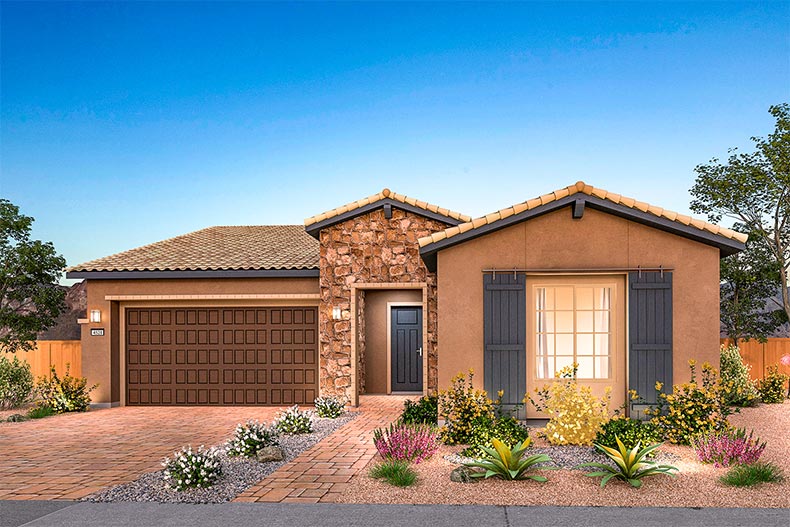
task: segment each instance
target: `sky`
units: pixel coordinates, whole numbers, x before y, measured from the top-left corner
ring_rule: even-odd
[[[695,165],[726,155],[731,146],[751,151],[751,136],[765,136],[774,129],[768,106],[790,100],[790,1],[736,3],[284,3],[0,3],[0,194],[36,220],[33,236],[53,242],[71,265],[212,225],[297,224],[305,218],[387,188],[476,217],[580,181],[687,214]]]

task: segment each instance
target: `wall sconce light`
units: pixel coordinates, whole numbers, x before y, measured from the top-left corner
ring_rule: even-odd
[[[332,312],[332,316],[333,320],[341,320],[342,316],[342,312],[340,307],[333,307]]]
[[[93,323],[97,323],[101,322],[101,311],[99,310],[91,310],[90,313],[90,322]]]

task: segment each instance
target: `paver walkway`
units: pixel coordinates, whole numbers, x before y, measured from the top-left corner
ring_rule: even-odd
[[[0,423],[0,499],[79,499],[100,489],[134,480],[143,473],[161,469],[161,460],[183,445],[215,445],[230,437],[236,424],[251,418],[270,421],[280,409],[272,407],[122,407],[77,414],[68,414],[19,423]]]
[[[376,453],[372,440],[373,429],[387,425],[396,419],[402,410],[405,397],[391,396],[360,396],[360,416],[270,475],[260,483],[251,487],[235,499],[240,502],[300,502],[304,503],[333,502],[347,486],[353,475],[364,469]]]

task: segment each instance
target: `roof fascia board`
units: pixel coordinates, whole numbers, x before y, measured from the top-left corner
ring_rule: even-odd
[[[605,212],[709,245],[713,245],[719,249],[722,257],[734,254],[745,249],[745,244],[725,237],[704,231],[692,226],[688,226],[677,222],[593,196],[585,195],[581,198],[578,192],[560,199],[514,215],[491,224],[484,225],[452,237],[443,239],[420,248],[420,253],[429,270],[436,271],[436,253],[446,248],[484,235],[550,212],[575,204],[577,200],[582,198],[586,205],[594,209]]]
[[[321,230],[328,227],[376,210],[386,205],[409,212],[454,226],[465,222],[460,220],[424,209],[410,205],[406,203],[388,198],[382,199],[368,204],[310,225],[305,227],[306,232],[318,240]]]
[[[73,279],[106,280],[147,279],[187,279],[210,278],[290,278],[319,277],[319,269],[264,269],[262,270],[172,270],[130,271],[71,271],[66,273],[66,278]]]

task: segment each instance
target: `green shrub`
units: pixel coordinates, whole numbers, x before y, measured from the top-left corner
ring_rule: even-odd
[[[429,395],[421,397],[417,402],[407,399],[404,403],[404,408],[400,417],[401,421],[408,424],[425,424],[436,425],[438,421],[438,395]]]
[[[469,447],[462,451],[461,454],[468,457],[477,457],[485,455],[485,448],[493,448],[492,439],[498,439],[507,445],[513,445],[529,441],[529,432],[528,428],[522,425],[514,418],[510,416],[502,416],[487,424],[479,424],[473,428],[469,441]]]
[[[90,392],[95,389],[97,385],[88,387],[86,377],[71,377],[70,372],[70,365],[66,364],[66,373],[61,379],[56,372],[54,366],[51,367],[50,378],[40,377],[37,383],[36,389],[41,399],[38,406],[48,406],[56,413],[74,412],[85,411],[90,407]]]
[[[0,409],[12,409],[21,405],[29,400],[33,390],[34,384],[33,376],[31,372],[30,365],[25,361],[20,361],[15,355],[11,361],[6,356],[0,356]]]
[[[260,449],[270,446],[275,446],[279,445],[279,431],[275,426],[267,427],[266,425],[255,420],[249,420],[246,424],[240,423],[236,426],[233,437],[228,442],[227,452],[229,456],[234,456],[255,457]]]
[[[440,430],[440,439],[446,444],[450,445],[461,444],[468,445],[474,440],[476,427],[491,427],[495,417],[494,403],[488,397],[486,391],[473,388],[473,371],[469,370],[467,375],[460,373],[453,378],[449,389],[439,392],[438,398],[439,410],[444,423]]]
[[[314,404],[318,417],[336,419],[345,413],[346,400],[337,397],[329,396],[327,397],[320,397],[314,400]]]
[[[780,482],[784,480],[783,473],[779,467],[771,463],[756,463],[747,465],[735,465],[724,475],[719,480],[724,484],[730,486],[743,487],[747,487],[763,483],[769,483]]]
[[[641,443],[637,443],[633,448],[626,448],[622,442],[616,437],[617,449],[597,444],[594,446],[603,452],[610,460],[614,462],[616,466],[600,463],[584,463],[578,467],[589,467],[599,469],[594,472],[585,474],[590,477],[602,477],[601,487],[603,487],[613,478],[622,480],[637,488],[641,487],[643,478],[650,476],[662,474],[673,477],[678,468],[667,465],[660,465],[646,459],[653,451],[660,447],[661,443],[655,444],[642,448]]]
[[[783,403],[786,391],[785,386],[788,380],[788,375],[780,372],[778,365],[768,366],[768,372],[766,376],[758,382],[758,389],[762,402],[767,403]]]
[[[540,389],[535,388],[537,400],[527,397],[537,410],[544,412],[550,417],[545,429],[546,439],[553,445],[590,445],[603,425],[608,419],[611,388],[607,386],[606,393],[602,398],[594,395],[591,387],[577,384],[576,374],[578,365],[574,363],[572,367],[565,367],[556,373],[556,381]]]
[[[546,477],[528,473],[538,468],[551,471],[552,467],[537,467],[537,465],[548,463],[552,461],[546,454],[540,454],[523,457],[529,445],[529,440],[525,443],[516,443],[512,448],[497,439],[492,439],[493,448],[483,447],[484,455],[483,459],[463,464],[468,467],[480,468],[484,471],[477,471],[470,476],[474,478],[483,478],[496,477],[507,481],[516,480],[531,479],[540,482],[548,481]]]
[[[212,486],[218,479],[222,471],[217,449],[212,448],[207,450],[202,446],[195,450],[188,446],[175,453],[173,459],[165,458],[162,464],[164,468],[164,478],[166,483],[177,490],[184,490],[190,488],[207,488]]]
[[[696,382],[696,361],[689,361],[691,375],[690,382],[674,386],[671,394],[661,393],[662,383],[656,383],[656,387],[658,403],[656,407],[645,410],[646,415],[653,416],[651,420],[661,435],[672,443],[688,445],[696,438],[713,430],[724,430],[728,428],[727,416],[733,413],[731,407],[726,404],[716,370],[708,363],[704,363],[702,367],[701,383]]]
[[[274,422],[276,427],[281,433],[293,435],[296,434],[304,434],[313,432],[313,412],[309,411],[301,411],[297,404],[278,414]]]
[[[617,415],[604,424],[596,436],[593,443],[612,448],[617,448],[617,437],[621,440],[625,447],[629,449],[633,448],[637,443],[648,444],[659,442],[662,438],[660,433],[652,422],[646,422]]]
[[[759,399],[759,394],[754,382],[750,379],[750,366],[744,363],[738,347],[732,345],[728,346],[722,345],[720,353],[720,380],[724,402],[731,406],[746,407],[756,405]]]
[[[46,405],[39,405],[27,412],[27,416],[31,419],[36,419],[48,417],[56,414],[56,412],[50,407]]]
[[[415,472],[410,467],[407,461],[387,461],[374,466],[370,471],[370,476],[375,479],[385,479],[389,484],[400,487],[408,487],[415,483],[417,476]]]

